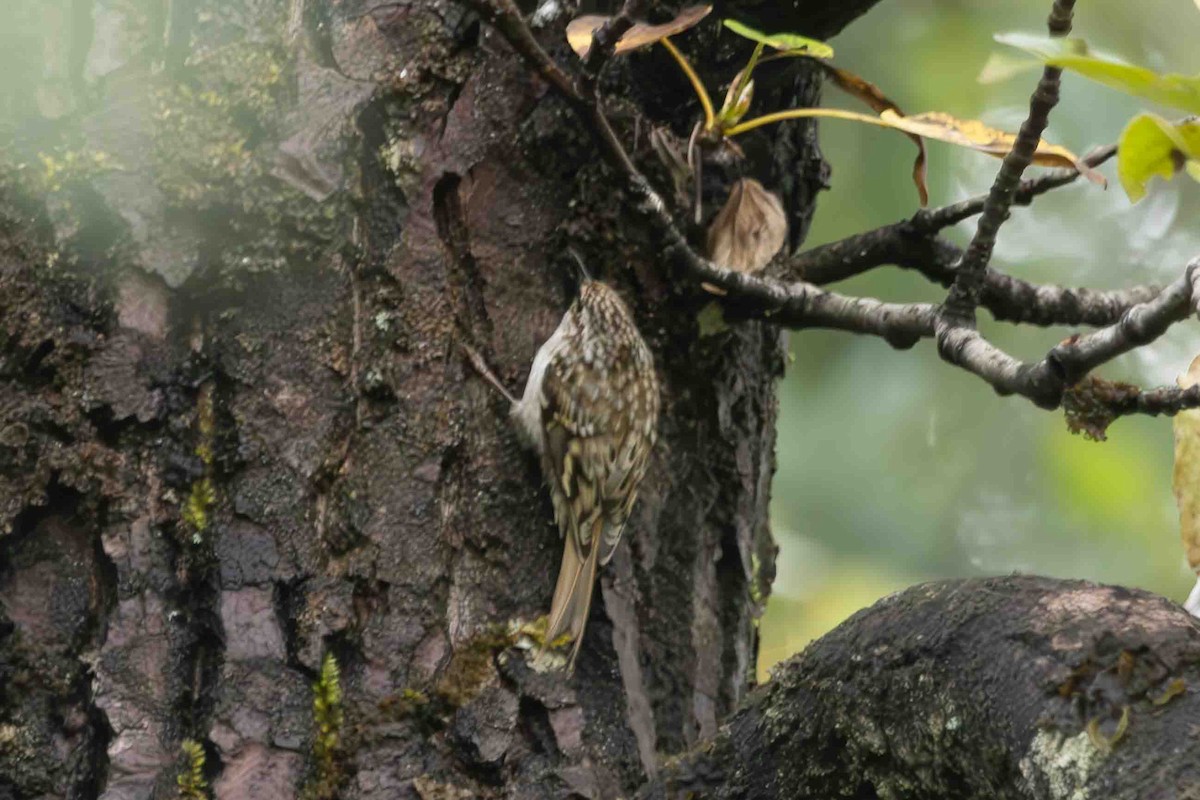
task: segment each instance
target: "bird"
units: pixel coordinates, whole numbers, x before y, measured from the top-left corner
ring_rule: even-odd
[[[567,670],[572,673],[581,647],[598,569],[612,559],[644,478],[657,437],[660,396],[653,355],[639,331],[630,310],[617,292],[604,282],[585,278],[576,297],[552,335],[537,350],[522,396],[512,397],[474,351],[467,351],[473,365],[511,401],[511,416],[521,440],[537,453],[563,543],[563,556],[551,604],[543,651],[567,632],[574,640]]]

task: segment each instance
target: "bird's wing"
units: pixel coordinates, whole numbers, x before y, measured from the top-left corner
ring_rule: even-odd
[[[637,386],[623,384],[620,372],[597,365],[558,357],[549,362],[543,382],[542,415],[545,437],[543,468],[547,481],[556,481],[555,512],[562,534],[574,536],[580,556],[585,560],[597,538],[600,542],[600,564],[610,560],[636,497],[636,486],[645,472],[649,447],[645,446],[646,431],[634,424],[647,412],[645,392],[639,394]],[[657,396],[653,397],[653,413],[657,414]]]
[[[603,524],[604,509],[602,499],[607,484],[608,460],[605,455],[612,442],[612,415],[603,402],[595,402],[606,389],[600,370],[576,360],[559,357],[551,360],[543,381],[542,416],[545,441],[543,452],[543,469],[546,480],[553,483],[556,517],[563,535],[573,537],[581,558],[586,559]]]

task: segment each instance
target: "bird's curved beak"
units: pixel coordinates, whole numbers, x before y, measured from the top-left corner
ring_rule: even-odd
[[[574,260],[576,264],[580,286],[582,289],[582,285],[593,280],[580,253],[574,247],[568,246],[567,250]]]

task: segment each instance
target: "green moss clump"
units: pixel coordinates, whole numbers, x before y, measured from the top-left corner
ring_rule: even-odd
[[[43,203],[49,217],[58,230],[75,231],[91,216],[87,211],[90,188],[94,179],[123,168],[109,153],[84,146],[78,138],[59,135],[55,141],[39,141],[35,144],[19,147],[6,143],[0,144],[0,191],[17,193]],[[0,129],[0,139],[5,135]]]
[[[181,800],[208,800],[208,785],[203,773],[206,761],[205,753],[202,745],[194,740],[188,739],[181,742],[181,750],[185,759],[185,766],[176,779],[178,790],[177,797]]]
[[[195,451],[204,466],[204,476],[192,484],[190,492],[182,507],[181,518],[192,533],[191,540],[193,545],[201,545],[211,524],[210,510],[217,500],[217,494],[213,478],[215,427],[215,412],[213,386],[209,383],[202,387],[199,394],[197,408],[197,443]]]
[[[193,483],[190,493],[182,508],[181,516],[183,521],[192,531],[192,543],[196,545],[201,544],[211,523],[209,511],[211,507],[216,501],[216,491],[210,478],[204,477]]]
[[[453,710],[437,695],[432,696],[423,691],[406,686],[400,693],[391,695],[380,701],[378,708],[382,719],[390,722],[399,721],[408,721],[413,723],[427,736],[444,728],[446,719]]]
[[[749,590],[752,602],[761,609],[764,605],[766,599],[762,590],[761,579],[761,561],[759,557],[756,553],[751,553],[751,579],[749,583]]]
[[[225,193],[232,188],[244,193],[258,191],[266,172],[263,159],[255,158],[254,142],[272,129],[272,112],[277,113],[285,88],[286,57],[281,47],[239,41],[215,50],[193,65],[191,80],[170,83],[157,90],[153,156],[158,184],[170,200],[178,204],[203,209],[230,202]],[[249,212],[252,198],[234,194],[233,201]]]
[[[155,119],[151,156],[155,180],[170,205],[187,212],[194,224],[222,229],[222,251],[215,256],[224,268],[239,271],[283,268],[292,257],[312,256],[334,238],[343,219],[347,200],[340,194],[321,202],[274,176],[286,115],[281,112],[295,102],[294,66],[286,47],[280,42],[235,40],[190,60],[182,77],[159,86],[154,95]]]
[[[85,182],[101,174],[119,169],[114,159],[104,151],[58,148],[49,152],[39,151],[36,156],[38,164],[34,166],[24,165],[27,178],[32,188],[43,194],[59,194],[72,183]]]
[[[210,473],[214,462],[215,414],[215,408],[213,394],[213,387],[210,383],[202,388],[199,398],[197,413],[197,431],[199,440],[195,449],[196,454],[201,460]]]
[[[425,692],[406,686],[399,695],[393,695],[381,702],[381,709],[386,711],[396,718],[403,718],[413,716],[419,716],[430,704],[430,698]]]
[[[312,749],[313,774],[303,793],[304,800],[331,800],[337,796],[337,790],[344,776],[344,769],[342,761],[342,737],[344,718],[340,680],[340,670],[333,653],[325,653],[318,679],[312,685],[314,734]]]
[[[456,649],[437,687],[437,693],[452,709],[464,705],[490,683],[494,670],[493,660],[496,652],[512,645],[515,641],[514,635],[500,625],[494,625]]]

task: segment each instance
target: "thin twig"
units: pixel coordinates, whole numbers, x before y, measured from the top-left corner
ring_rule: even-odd
[[[989,269],[985,271],[980,303],[998,321],[1044,326],[1061,325],[1103,326],[1114,322],[1131,307],[1155,297],[1162,289],[1157,285],[1142,285],[1112,290],[1037,284]],[[853,237],[809,252],[817,254],[811,267],[793,260],[789,266],[799,263],[804,271],[797,275],[816,285],[824,285],[856,275],[883,264],[888,264],[917,272],[945,288],[953,284],[963,250],[939,237],[914,234],[906,221],[872,231],[873,236]]]
[[[1187,388],[1166,386],[1148,390],[1143,390],[1114,402],[1109,405],[1114,417],[1138,414],[1153,416],[1163,415],[1173,416],[1185,410],[1200,407],[1200,383]]]
[[[497,29],[524,60],[530,66],[565,98],[576,103],[582,103],[583,99],[571,79],[540,46],[512,0],[468,0],[470,4],[485,21]]]
[[[1061,68],[1046,66],[1031,99],[1029,113],[1003,162],[983,207],[976,232],[967,248],[944,306],[944,311],[954,325],[972,325],[982,288],[984,272],[990,261],[999,229],[1007,219],[1023,172],[1030,163],[1047,125],[1050,112],[1058,102]],[[1050,17],[1051,35],[1064,36],[1069,32],[1074,0],[1055,0]]]
[[[911,220],[916,231],[925,234],[942,230],[983,212],[988,195],[980,195],[972,198],[936,209],[918,211]],[[1082,174],[1076,167],[1051,170],[1040,176],[1022,181],[1013,196],[1011,206],[1028,206],[1035,198],[1052,190],[1072,183]],[[1084,165],[1093,168],[1101,165],[1117,154],[1117,146],[1113,144],[1095,149],[1084,156],[1081,160]]]
[[[947,274],[954,276],[953,263],[963,256],[960,249],[934,238],[935,233],[982,212],[988,195],[980,195],[938,208],[918,211],[913,217],[823,245],[793,256],[785,265],[786,271],[818,284],[825,284],[848,278],[885,264],[896,263],[894,259],[903,259],[917,247],[924,251],[931,249],[950,260],[935,265],[934,274],[925,273],[937,281]],[[1013,205],[1029,205],[1033,199],[1052,190],[1072,183],[1080,174],[1076,168],[1054,170],[1038,177],[1023,181],[1014,196]],[[1082,161],[1090,167],[1100,166],[1116,153],[1116,145],[1110,145],[1090,152]],[[918,264],[898,264],[923,271]]]
[[[1166,332],[1171,325],[1194,315],[1200,302],[1200,287],[1197,274],[1200,269],[1200,256],[1187,265],[1184,275],[1168,286],[1153,299],[1130,308],[1118,322],[1087,334],[1072,338],[1054,348],[1047,357],[1071,384],[1092,370],[1124,353],[1153,341]]]
[[[590,80],[594,80],[611,57],[620,38],[634,26],[636,19],[644,15],[655,4],[646,0],[625,0],[621,10],[594,32],[591,44],[584,63],[585,72]]]
[[[1130,308],[1117,322],[1085,335],[1071,337],[1050,350],[1041,361],[1031,364],[1019,362],[989,342],[976,329],[954,325],[943,316],[938,321],[936,331],[939,351],[944,359],[985,379],[1001,394],[1019,394],[1046,408],[1056,408],[1062,401],[1063,392],[1086,376],[1090,371],[1135,348],[1150,343],[1168,330],[1171,325],[1195,314],[1200,297],[1200,257],[1188,264],[1184,275],[1149,301]]]

